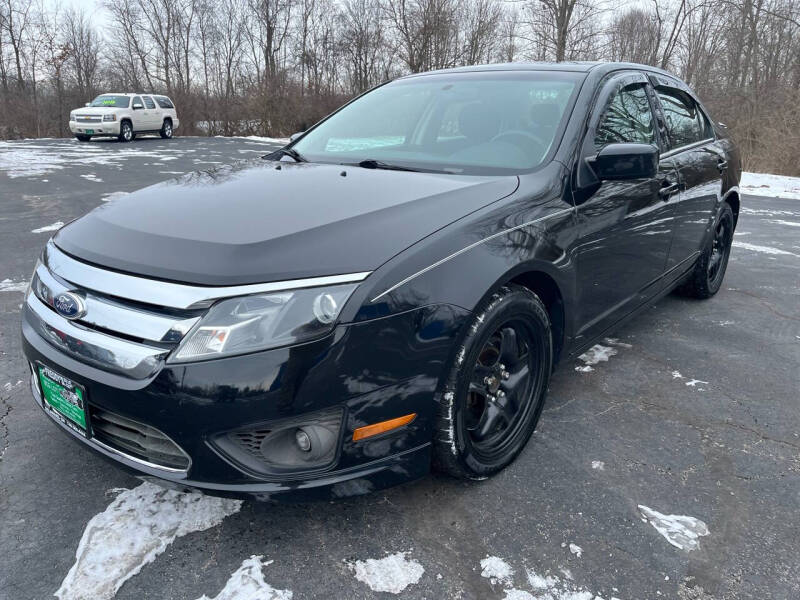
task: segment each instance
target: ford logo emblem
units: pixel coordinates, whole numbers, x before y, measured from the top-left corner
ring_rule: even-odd
[[[67,319],[72,320],[78,319],[85,315],[86,311],[85,303],[81,297],[74,293],[70,292],[63,292],[55,296],[53,301],[53,305],[57,313]]]

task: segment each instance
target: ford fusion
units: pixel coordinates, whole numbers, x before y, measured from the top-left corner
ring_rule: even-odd
[[[524,447],[539,420],[552,368],[580,353],[655,298],[674,289],[697,298],[711,298],[721,286],[739,210],[740,157],[721,124],[714,123],[692,90],[669,73],[640,65],[558,63],[463,68],[404,77],[368,91],[265,158],[183,176],[105,204],[60,230],[41,253],[25,301],[22,331],[34,399],[58,427],[90,449],[141,475],[172,486],[267,499],[285,494],[342,498],[419,478],[433,466],[456,477],[482,479],[508,466]]]

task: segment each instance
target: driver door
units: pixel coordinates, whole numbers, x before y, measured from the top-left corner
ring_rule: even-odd
[[[611,181],[596,181],[575,196],[581,237],[577,246],[577,289],[579,296],[578,339],[588,339],[599,335],[648,299],[655,291],[666,266],[671,242],[674,207],[667,200],[678,191],[678,174],[671,159],[661,159],[656,177]],[[602,89],[589,122],[577,175],[591,178],[595,176],[587,163],[605,144],[633,142],[660,145],[651,99],[648,94],[648,81],[641,72],[630,72],[612,77]]]

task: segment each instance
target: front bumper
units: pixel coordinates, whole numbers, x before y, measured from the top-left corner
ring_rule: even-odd
[[[120,129],[120,121],[116,121],[92,123],[77,122],[70,120],[69,125],[70,130],[73,134],[86,135],[96,135],[100,136],[109,135],[119,135]],[[90,130],[94,133],[86,134],[87,130]]]
[[[364,493],[418,478],[428,472],[435,411],[433,394],[449,356],[455,334],[466,312],[451,306],[430,306],[401,314],[338,328],[326,338],[310,343],[235,357],[178,365],[164,364],[156,374],[143,381],[127,379],[79,361],[54,346],[31,326],[27,312],[23,324],[23,349],[30,364],[40,363],[84,386],[89,406],[156,428],[173,440],[191,459],[187,469],[164,469],[106,444],[93,434],[90,420],[86,437],[55,420],[61,429],[79,442],[139,475],[176,487],[193,488],[220,495],[248,495],[264,500],[291,492],[293,498],[343,497]],[[214,440],[223,433],[338,407],[344,411],[336,462],[322,472],[269,475],[257,473],[221,450]],[[362,426],[416,412],[418,417],[404,428],[354,443],[352,432]],[[34,374],[30,383],[36,402],[43,406]]]

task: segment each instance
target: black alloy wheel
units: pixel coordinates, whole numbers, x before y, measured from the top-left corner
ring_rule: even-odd
[[[714,289],[718,289],[724,276],[731,248],[733,219],[721,218],[716,225],[712,241],[711,254],[708,262],[707,275],[709,288]]]
[[[434,464],[437,468],[460,478],[480,479],[496,473],[512,462],[523,448],[532,434],[542,409],[552,364],[552,339],[548,313],[540,299],[528,289],[517,286],[506,286],[495,293],[467,327],[466,337],[458,349],[447,381],[439,398],[438,434],[435,441]]]
[[[707,299],[715,295],[721,287],[727,267],[730,254],[735,223],[732,210],[729,204],[723,203],[714,226],[713,232],[708,241],[704,250],[686,280],[676,289],[680,294],[699,299]]]

